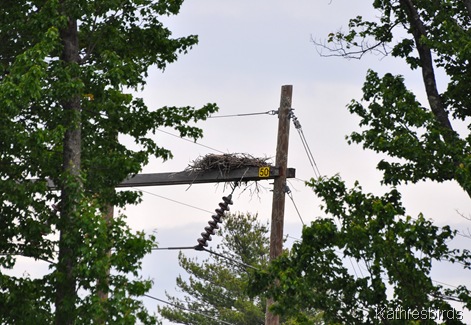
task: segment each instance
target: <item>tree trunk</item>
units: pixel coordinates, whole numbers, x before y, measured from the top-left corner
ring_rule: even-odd
[[[471,18],[471,0],[463,0],[464,3],[468,12],[468,13]]]
[[[105,248],[105,253],[107,257],[107,268],[103,278],[97,278],[97,287],[98,288],[97,294],[99,299],[100,307],[104,312],[95,320],[96,325],[106,324],[107,317],[108,311],[106,305],[108,301],[109,295],[109,279],[111,266],[109,260],[111,256],[111,249],[112,245],[110,242],[109,248]],[[104,206],[103,217],[105,219],[108,230],[108,234],[113,221],[114,209],[113,204],[109,203]]]
[[[81,113],[80,94],[75,94],[61,103],[64,110],[66,130],[63,141],[63,177],[61,181],[61,205],[60,220],[57,227],[60,232],[56,285],[56,315],[55,324],[60,325],[70,325],[75,323],[77,294],[76,289],[76,270],[77,260],[74,248],[80,239],[76,221],[79,216],[79,206],[82,189],[81,172]],[[67,66],[79,62],[79,50],[77,21],[69,18],[67,26],[60,32],[63,45],[62,59]]]
[[[426,29],[419,15],[415,6],[411,0],[399,0],[405,10],[410,24],[410,31],[413,35],[421,63],[422,75],[429,104],[432,111],[439,123],[445,128],[452,131],[453,129],[439,93],[437,87],[434,70],[432,55],[430,48],[425,44],[423,42],[422,38],[426,36]]]

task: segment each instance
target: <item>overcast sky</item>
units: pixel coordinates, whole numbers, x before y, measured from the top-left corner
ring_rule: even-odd
[[[262,112],[279,108],[281,85],[293,85],[293,107],[322,174],[330,176],[339,173],[351,186],[356,179],[365,189],[379,195],[390,188],[378,186],[381,175],[374,169],[381,157],[356,145],[347,146],[344,136],[358,129],[358,119],[348,113],[346,106],[351,100],[361,98],[361,89],[367,70],[371,68],[381,73],[389,72],[406,75],[408,86],[416,90],[420,98],[425,98],[419,72],[410,72],[401,61],[372,55],[360,61],[321,57],[310,39],[324,40],[328,33],[346,27],[349,18],[358,15],[369,17],[376,15],[368,1],[353,0],[313,1],[247,0],[231,1],[209,0],[185,1],[180,15],[166,21],[176,36],[199,34],[200,43],[188,54],[167,68],[165,73],[151,72],[148,86],[143,95],[150,106],[177,105],[200,106],[208,102],[216,102],[220,108],[220,115]],[[259,157],[275,157],[277,122],[276,116],[261,115],[257,116],[213,119],[200,124],[206,134],[200,143],[228,153],[247,153]],[[157,229],[160,247],[196,244],[196,239],[210,218],[210,214],[146,194],[144,204],[128,210],[131,222],[136,228]],[[409,215],[416,216],[421,212],[441,225],[451,222],[458,229],[466,232],[469,224],[458,215],[457,210],[468,216],[471,212],[470,200],[456,184],[422,183],[401,188]],[[322,215],[319,209],[320,202],[302,182],[314,176],[297,131],[291,127],[289,159],[289,166],[295,168],[298,180],[291,180],[289,184],[295,201],[305,222],[309,222]],[[151,192],[207,210],[214,210],[228,190],[221,185],[194,185],[190,188],[183,186],[146,188]],[[144,172],[181,171],[197,157],[216,152],[159,132],[158,140],[173,151],[175,158],[165,163],[156,160],[146,168]],[[164,290],[174,292],[177,269],[177,252],[159,251],[146,259],[143,269],[156,279],[152,295],[163,298]],[[271,212],[270,182],[259,182],[264,188],[259,197],[236,190],[232,211],[259,213],[261,220],[269,220]],[[462,284],[468,277],[456,267],[440,266],[435,273],[436,280],[454,285]],[[299,239],[302,225],[291,201],[286,200],[286,234]],[[455,244],[462,247],[468,243],[461,238]]]
[[[350,185],[357,179],[365,190],[380,195],[390,189],[379,186],[380,174],[374,169],[381,157],[356,145],[348,146],[344,138],[358,127],[358,119],[348,113],[346,106],[351,100],[361,98],[361,88],[368,69],[405,75],[409,86],[423,98],[423,88],[418,72],[411,72],[400,62],[388,57],[369,56],[359,61],[320,57],[310,38],[324,40],[327,34],[347,25],[349,17],[359,15],[370,17],[376,14],[370,7],[371,1],[355,0],[284,0],[242,0],[232,1],[210,0],[186,0],[179,16],[164,19],[176,37],[191,34],[199,35],[200,44],[162,72],[155,70],[150,71],[147,88],[141,95],[150,107],[173,106],[201,106],[209,102],[217,103],[220,108],[219,115],[261,112],[278,109],[281,85],[293,85],[293,105],[321,174],[329,176],[339,173]],[[159,245],[163,247],[194,245],[212,213],[189,207],[149,194],[144,194],[144,203],[127,209],[130,224],[136,229],[144,229],[148,232],[156,231]],[[198,124],[204,131],[204,137],[199,143],[227,153],[246,153],[258,157],[275,157],[277,117],[269,115],[213,119]],[[455,183],[442,184],[422,183],[403,187],[404,201],[410,215],[415,216],[421,212],[441,225],[452,223],[458,230],[467,231],[469,224],[457,212],[471,215],[470,200]],[[296,169],[297,179],[289,181],[293,197],[306,224],[323,214],[318,207],[321,203],[303,183],[314,175],[296,130],[292,126],[290,138],[289,166]],[[146,191],[205,210],[213,211],[229,189],[221,185],[204,185],[155,187],[143,188]],[[165,163],[155,159],[143,171],[149,173],[182,171],[197,157],[216,152],[158,131],[156,136],[160,145],[172,150],[174,159]],[[145,259],[143,275],[154,279],[155,284],[150,294],[165,300],[164,292],[175,293],[175,278],[180,272],[176,251],[157,251]],[[259,213],[260,220],[269,220],[271,213],[270,181],[259,182],[261,192],[257,196],[242,188],[235,191],[232,211]],[[469,283],[469,278],[455,267],[443,266],[434,273],[436,280],[455,285]],[[299,239],[302,225],[291,201],[287,198],[286,205],[285,233]],[[155,308],[155,302],[147,301],[149,308]]]

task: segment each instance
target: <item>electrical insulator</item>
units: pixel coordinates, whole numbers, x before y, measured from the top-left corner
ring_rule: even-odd
[[[232,198],[231,200],[232,195],[227,196],[229,197],[224,197],[222,198],[225,204],[226,203],[228,205],[232,205],[233,203]]]
[[[208,222],[209,225],[215,229],[219,229],[219,226],[218,226],[216,221],[212,220]]]
[[[220,223],[221,221],[222,214],[221,216],[219,215],[212,215],[213,221],[217,223]]]
[[[211,216],[213,220],[208,222],[209,226],[204,227],[205,232],[202,232],[201,235],[203,237],[196,239],[199,245],[195,247],[198,249],[198,247],[201,249],[208,246],[207,241],[211,241],[211,235],[214,235],[216,229],[219,229],[218,223],[222,223],[222,218],[224,215],[225,211],[229,211],[229,205],[233,204],[232,198],[231,200],[232,195],[227,196],[222,198],[224,202],[219,203],[219,209],[215,209],[216,214]]]
[[[210,234],[206,232],[202,232],[201,235],[203,238],[203,239],[208,240],[210,241],[211,239]]]
[[[206,232],[207,233],[210,235],[214,235],[215,233],[215,232],[214,228],[210,226],[206,226],[204,229]]]
[[[294,125],[296,129],[301,129],[301,125],[297,117],[293,115],[295,114],[291,112],[290,116],[292,119]]]

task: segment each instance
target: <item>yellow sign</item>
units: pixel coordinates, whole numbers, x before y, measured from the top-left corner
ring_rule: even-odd
[[[259,169],[258,176],[262,178],[266,178],[270,176],[270,167],[259,167]]]

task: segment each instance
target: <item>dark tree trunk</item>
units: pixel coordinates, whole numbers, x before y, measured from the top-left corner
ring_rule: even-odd
[[[437,120],[444,129],[443,135],[445,141],[453,145],[456,140],[456,135],[449,119],[448,114],[444,107],[441,97],[438,91],[434,71],[433,61],[431,49],[423,42],[422,38],[426,36],[426,28],[418,13],[416,8],[412,0],[400,0],[400,1],[404,8],[410,24],[410,32],[413,34],[421,63],[422,74],[428,100],[431,109]],[[458,178],[454,177],[471,198],[471,190],[466,180],[462,181]],[[457,167],[462,163],[462,157],[454,157],[454,162]],[[471,8],[471,0],[463,0],[469,11]]]
[[[60,233],[56,286],[56,317],[55,324],[60,325],[75,324],[77,295],[76,288],[76,270],[77,260],[74,248],[80,239],[76,221],[79,216],[78,205],[80,201],[80,193],[82,189],[81,174],[81,113],[80,94],[75,94],[61,103],[65,114],[64,124],[67,128],[63,140],[63,177],[61,181],[61,211],[58,226]],[[72,65],[79,62],[79,53],[77,21],[69,18],[67,26],[60,32],[63,45],[62,59],[65,65]]]
[[[468,12],[468,13],[471,18],[471,0],[463,0],[464,3]]]
[[[432,111],[439,123],[445,128],[452,131],[453,129],[439,93],[437,87],[434,71],[433,60],[431,50],[427,45],[423,43],[422,38],[426,36],[426,30],[414,4],[411,0],[400,0],[400,1],[404,8],[407,15],[410,26],[410,31],[413,35],[421,63],[422,75],[429,104]]]

